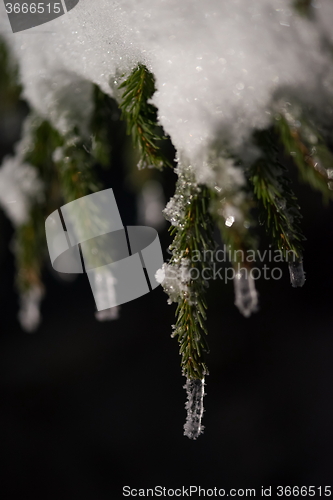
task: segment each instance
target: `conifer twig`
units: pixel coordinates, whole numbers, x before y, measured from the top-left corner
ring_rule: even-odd
[[[182,215],[182,221],[171,227],[170,232],[174,239],[170,247],[173,254],[169,263],[164,266],[166,278],[162,284],[164,289],[170,296],[170,301],[177,302],[176,316],[177,318],[172,337],[177,337],[180,345],[181,363],[183,374],[189,379],[198,379],[202,380],[208,371],[204,356],[209,351],[206,339],[207,331],[205,323],[207,306],[205,297],[207,284],[203,273],[206,263],[204,258],[205,252],[215,250],[215,243],[213,237],[213,225],[209,210],[209,189],[203,186],[198,186],[185,178],[180,174],[175,197],[183,197],[184,182],[187,190],[191,192],[185,202],[184,211]],[[166,216],[172,223],[172,215],[166,206]]]
[[[43,289],[41,277],[43,262],[46,254],[45,225],[45,220],[51,211],[56,208],[56,200],[58,195],[54,188],[54,183],[56,178],[56,174],[52,158],[54,149],[60,144],[60,137],[53,129],[48,122],[44,121],[31,114],[26,123],[26,135],[24,147],[24,161],[33,166],[36,170],[43,186],[43,196],[39,199],[33,200],[26,223],[18,227],[16,231],[16,252],[15,250],[16,261],[17,277],[16,282],[20,293],[25,293],[36,286]]]
[[[315,136],[312,130],[312,135],[316,138],[317,142],[316,146],[308,146],[302,135],[300,129],[292,126],[284,116],[280,116],[280,118],[277,122],[276,129],[284,146],[286,153],[291,156],[299,170],[300,176],[302,181],[308,184],[314,189],[318,191],[322,194],[325,205],[331,199],[333,199],[333,191],[329,189],[329,184],[330,180],[328,175],[329,169],[322,165],[326,164],[332,168],[333,164],[333,156],[317,133]]]
[[[125,89],[122,95],[122,99],[120,106],[122,113],[122,118],[127,122],[127,132],[132,138],[134,145],[139,151],[141,159],[139,163],[139,167],[151,166],[160,169],[164,166],[172,166],[162,152],[158,143],[162,140],[166,139],[162,129],[158,126],[157,119],[157,110],[149,101],[155,91],[155,80],[153,75],[142,65],[138,65],[131,74],[119,87],[119,89]]]
[[[260,204],[261,208],[261,216],[274,245],[282,252],[284,258],[288,261],[296,259],[301,261],[303,248],[302,243],[305,239],[300,228],[300,221],[302,217],[299,208],[296,197],[291,189],[290,182],[286,175],[287,171],[285,167],[279,162],[277,154],[277,148],[272,131],[257,132],[256,138],[257,142],[261,149],[262,155],[250,169],[250,180],[254,189],[254,193]]]

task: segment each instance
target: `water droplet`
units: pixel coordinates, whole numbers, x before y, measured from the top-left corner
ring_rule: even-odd
[[[227,217],[227,218],[225,222],[225,224],[227,227],[231,227],[233,224],[235,220],[236,219],[232,216],[231,216]]]

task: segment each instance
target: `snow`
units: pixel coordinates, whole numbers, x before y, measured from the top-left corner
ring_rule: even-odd
[[[178,177],[175,195],[168,202],[163,212],[166,219],[174,226],[181,228],[183,228],[185,223],[185,217],[187,205],[191,200],[193,195],[201,191],[194,176],[194,171],[192,166],[182,162],[180,158],[176,158],[177,164],[175,171]]]
[[[151,100],[158,110],[158,119],[176,148],[181,189],[167,205],[165,215],[172,224],[181,228],[184,224],[185,206],[201,182],[224,193],[230,194],[221,214],[230,228],[235,222],[243,223],[244,215],[240,209],[243,199],[244,174],[232,162],[230,153],[242,159],[245,165],[253,161],[258,153],[250,138],[254,130],[266,127],[274,122],[277,113],[283,112],[296,94],[319,117],[332,117],[333,76],[331,55],[327,41],[332,42],[333,9],[331,0],[313,0],[312,5],[312,20],[300,16],[292,7],[293,0],[158,0],[80,0],[79,4],[67,14],[39,27],[13,34],[6,15],[4,3],[0,2],[0,35],[4,36],[18,64],[24,96],[38,115],[49,120],[65,136],[77,126],[83,136],[89,135],[89,121],[93,109],[92,84],[96,84],[106,93],[120,101],[119,83],[141,62],[155,75],[157,91]],[[29,145],[28,121],[15,157],[5,159],[0,172],[0,203],[15,225],[25,222],[31,198],[41,195],[41,186],[32,167],[24,163],[24,152]],[[169,289],[171,302],[188,291],[188,266],[184,260],[163,267],[158,276],[165,289]],[[252,281],[235,280],[236,303],[245,316],[255,309],[257,300]],[[160,195],[148,187],[142,196],[142,213],[144,218],[155,217]],[[291,264],[290,273],[293,286],[304,284],[303,263]],[[25,310],[32,311],[38,301],[36,293],[27,299]],[[23,315],[30,325],[37,322],[33,313]],[[54,157],[60,159],[63,151],[57,150]]]
[[[9,218],[15,226],[19,226],[27,221],[29,217],[29,212],[31,201],[41,196],[42,190],[42,186],[41,182],[38,178],[35,168],[28,164],[23,162],[22,158],[19,156],[6,157],[0,169],[0,204]]]
[[[39,114],[50,119],[62,133],[76,124],[84,131],[91,112],[91,82],[98,84],[104,92],[119,98],[116,88],[123,73],[128,74],[138,62],[145,63],[155,76],[157,91],[152,100],[158,109],[159,120],[179,153],[191,163],[199,177],[215,142],[221,141],[248,161],[255,155],[255,149],[248,141],[254,129],[265,127],[274,119],[273,102],[276,96],[296,90],[298,94],[311,95],[312,103],[320,105],[320,97],[332,92],[331,55],[322,48],[323,35],[332,40],[331,28],[333,16],[331,0],[313,2],[314,21],[300,16],[292,9],[292,0],[208,0],[204,2],[197,0],[120,0],[111,2],[107,0],[80,0],[79,4],[67,14],[41,26],[16,34],[11,33],[4,9],[4,4],[0,4],[0,30],[6,37],[19,62],[25,97]]]
[[[26,154],[32,148],[32,140],[31,131],[39,124],[39,120],[33,113],[25,121],[22,128],[22,137],[16,146],[14,155],[5,157],[0,168],[0,205],[15,226],[21,225],[28,221],[30,208],[33,202],[42,202],[44,197],[43,190],[43,183],[38,177],[38,172],[34,167],[26,163],[24,159]]]
[[[164,263],[161,269],[157,270],[155,277],[156,281],[162,285],[164,290],[169,296],[168,303],[170,306],[173,302],[177,303],[185,297],[189,303],[195,303],[192,299],[193,294],[190,286],[191,276],[190,259],[180,258],[178,262]]]

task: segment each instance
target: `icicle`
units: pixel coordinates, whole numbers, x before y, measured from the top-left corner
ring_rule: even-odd
[[[304,285],[305,281],[305,273],[303,267],[303,261],[293,261],[288,263],[291,283],[293,287],[301,287]]]
[[[37,329],[39,325],[41,320],[40,309],[40,304],[44,294],[42,288],[35,286],[23,294],[20,298],[21,307],[18,316],[21,325],[24,330],[29,333],[33,333]]]
[[[95,317],[99,322],[110,321],[115,320],[119,318],[120,307],[118,306],[114,306],[114,307],[95,312]]]
[[[163,210],[165,205],[165,201],[162,187],[160,182],[151,180],[151,181],[146,182],[139,196],[137,204],[138,206],[138,223],[160,229],[164,227],[166,223],[163,214]]]
[[[117,304],[116,302],[117,298],[115,285],[117,284],[117,280],[114,277],[110,269],[105,266],[100,268],[94,269],[93,292],[96,304],[99,312],[115,308]],[[115,319],[114,312],[113,313],[113,319]]]
[[[117,299],[116,288],[117,280],[113,275],[110,268],[102,267],[94,270],[93,291],[94,296],[98,309],[95,313],[95,317],[99,322],[115,320],[119,318],[120,308],[117,304]]]
[[[187,401],[185,407],[187,410],[187,417],[186,422],[184,425],[184,435],[191,439],[197,439],[200,434],[202,433],[204,428],[201,423],[202,418],[204,410],[203,404],[204,390],[204,379],[201,380],[197,379],[187,379],[184,389],[186,389],[187,395]]]
[[[333,190],[333,169],[327,169],[326,174],[327,174],[328,182],[328,188],[331,190]]]
[[[235,300],[235,304],[243,316],[248,317],[253,313],[258,310],[258,295],[255,287],[255,283],[253,278],[250,272],[245,268],[241,268],[236,274],[234,280]]]

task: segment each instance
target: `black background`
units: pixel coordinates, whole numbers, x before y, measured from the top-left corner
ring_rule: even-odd
[[[3,498],[26,498],[100,500],[122,497],[122,487],[145,488],[161,485],[170,488],[193,485],[211,488],[247,488],[264,486],[331,485],[333,470],[333,305],[332,298],[333,264],[332,206],[323,209],[320,196],[296,182],[295,187],[304,214],[306,285],[301,289],[292,289],[286,267],[280,281],[261,281],[257,284],[260,295],[261,311],[249,319],[244,319],[235,308],[232,285],[214,281],[209,288],[209,340],[211,352],[208,358],[210,374],[207,378],[204,421],[205,433],[195,442],[183,436],[185,392],[182,388],[185,380],[181,375],[177,342],[170,337],[175,307],[166,305],[166,296],[160,287],[148,295],[122,306],[119,321],[99,323],[94,318],[95,306],[87,279],[83,275],[73,283],[63,284],[52,270],[46,269],[44,275],[47,291],[42,307],[43,323],[34,335],[24,333],[17,322],[18,298],[14,290],[14,261],[9,245],[14,233],[10,223],[0,211],[0,315],[1,325],[0,348],[0,426],[2,459],[0,490]],[[122,127],[118,122],[120,133],[114,141],[113,165],[105,177],[105,186],[113,188],[125,224],[136,224],[135,200],[127,185],[123,162]],[[15,119],[9,128],[2,118],[1,133],[1,156],[10,153],[20,133],[19,125],[23,107],[12,112]],[[164,250],[170,241],[166,230],[160,234]],[[170,174],[165,188],[169,195],[173,188]]]

